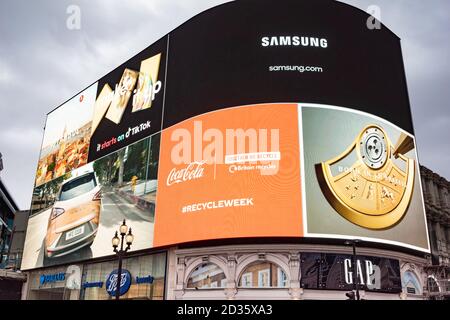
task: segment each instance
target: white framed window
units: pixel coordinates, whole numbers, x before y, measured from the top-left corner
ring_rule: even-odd
[[[288,285],[288,281],[286,273],[284,272],[282,268],[278,267],[277,268],[277,286],[280,287],[287,287]]]
[[[288,277],[284,269],[276,264],[269,261],[264,260],[262,261],[257,261],[246,266],[240,278],[239,283],[239,287],[266,288],[287,288],[289,285],[288,281]]]
[[[241,286],[244,287],[252,287],[252,273],[250,272],[246,273],[244,273],[241,277]]]
[[[258,287],[270,287],[270,269],[266,269],[258,271]]]
[[[216,265],[212,263],[203,263],[195,268],[192,272],[189,278],[187,283],[186,288],[199,289],[217,288],[222,281],[226,279],[225,275],[222,269]]]
[[[220,287],[223,288],[227,287],[226,286],[226,279],[222,279],[220,283]]]

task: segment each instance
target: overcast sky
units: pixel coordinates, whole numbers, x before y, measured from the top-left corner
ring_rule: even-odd
[[[68,1],[40,0],[33,1],[17,0],[0,0],[0,151],[3,155],[4,169],[0,174],[2,180],[21,209],[29,209],[46,114],[50,111],[197,13],[214,6],[229,1],[219,0],[137,0],[133,1],[113,0]],[[371,4],[381,8],[381,21],[401,37],[420,163],[450,180],[450,43],[448,33],[450,29],[450,0],[342,0],[366,11]],[[72,4],[78,5],[81,10],[81,30],[70,30],[66,27],[67,9]]]

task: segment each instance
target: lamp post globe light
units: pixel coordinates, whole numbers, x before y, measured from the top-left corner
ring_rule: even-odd
[[[119,233],[117,230],[112,240],[113,251],[117,254],[118,258],[117,282],[116,286],[115,295],[115,299],[120,299],[120,293],[122,270],[122,260],[125,253],[130,249],[134,239],[131,228],[128,227],[124,218],[122,225],[119,228]],[[124,249],[124,242],[127,245]],[[120,232],[120,237],[118,236]],[[120,246],[120,249],[117,248]]]

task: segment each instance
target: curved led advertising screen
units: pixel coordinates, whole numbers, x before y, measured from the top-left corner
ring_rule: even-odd
[[[227,3],[199,14],[135,56],[48,114],[36,177],[22,269],[30,269],[111,255],[111,237],[124,218],[135,234],[132,250],[155,248],[202,240],[267,237],[300,238],[355,238],[429,252],[429,246],[416,149],[399,38],[384,26],[373,30],[367,27],[368,14],[336,1],[260,1],[250,0]]]

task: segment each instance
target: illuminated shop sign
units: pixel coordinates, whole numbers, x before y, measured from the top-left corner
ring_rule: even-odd
[[[353,269],[353,260],[350,258],[344,259],[344,264],[345,284],[352,284],[355,282],[352,280],[356,278],[358,284],[365,284],[369,288],[380,289],[380,286],[378,274],[380,270],[379,266],[373,264],[371,260],[363,259],[365,260],[357,259],[356,262],[356,270]]]
[[[42,274],[39,279],[40,285],[43,285],[47,283],[53,283],[58,282],[65,281],[66,277],[64,276],[67,275],[63,272],[59,272],[61,273],[51,274]]]
[[[309,289],[346,290],[350,290],[354,289],[354,281],[355,279],[360,289],[368,291],[374,291],[394,293],[398,293],[402,291],[401,284],[399,260],[377,257],[357,256],[356,263],[356,267],[353,266],[353,257],[350,255],[340,255],[324,253],[303,253],[301,256],[301,284],[302,288]]]
[[[103,282],[86,282],[83,284],[83,288],[96,288],[94,287],[102,288],[103,286]]]
[[[118,270],[113,270],[115,271],[111,272],[106,281],[106,289],[109,295],[111,296],[115,296],[117,288],[118,276]],[[120,288],[119,294],[122,295],[129,291],[129,287],[130,289],[132,279],[131,274],[128,270],[124,269],[123,269],[121,273],[121,279],[119,288]]]
[[[114,296],[117,284],[117,272],[116,270],[107,277],[106,287],[109,294],[111,291]],[[132,278],[128,271],[122,271],[121,285],[121,295],[127,292],[122,287],[126,287],[128,280],[132,285]],[[152,284],[154,280],[154,277],[150,275],[146,276],[135,276],[135,284]],[[83,283],[83,289],[90,288],[102,288],[105,283],[101,281],[96,282],[87,282]]]
[[[140,284],[147,283],[152,284],[154,279],[150,274],[149,276],[141,277],[137,276],[136,279],[136,283]]]

